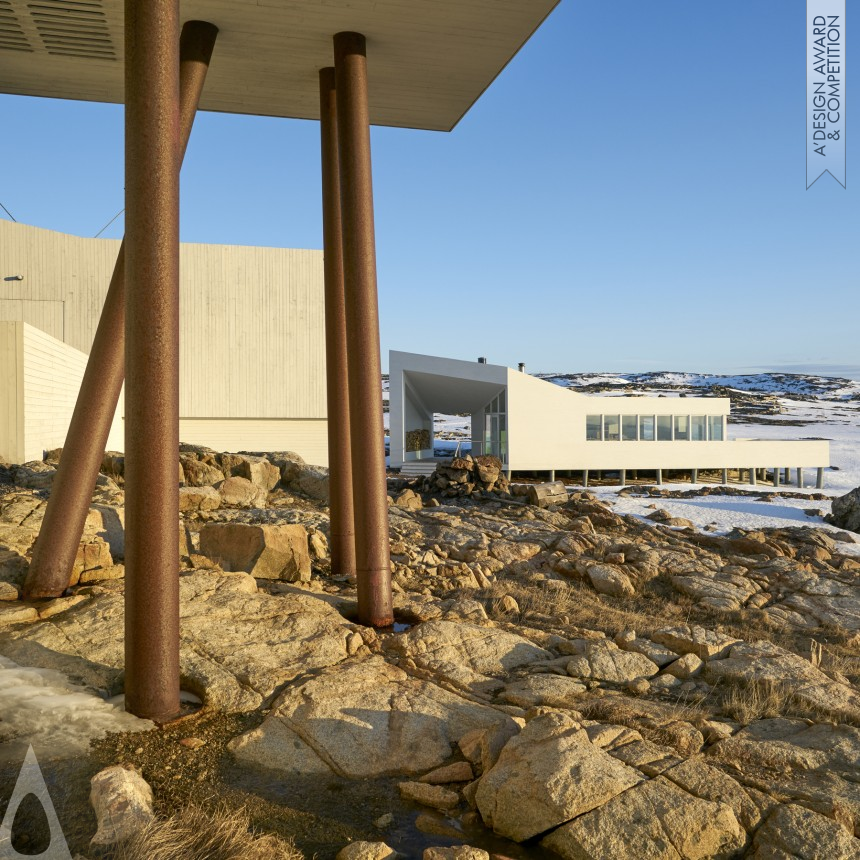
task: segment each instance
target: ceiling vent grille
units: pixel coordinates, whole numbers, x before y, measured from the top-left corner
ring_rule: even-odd
[[[81,57],[91,59],[116,60],[117,56],[111,38],[108,23],[100,0],[39,0],[28,4],[31,17],[47,52],[53,55]]]
[[[12,7],[10,0],[0,0],[0,50],[9,50],[31,52],[34,50],[28,40]]]

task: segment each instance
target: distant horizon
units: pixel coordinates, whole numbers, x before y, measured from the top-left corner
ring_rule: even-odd
[[[735,367],[719,370],[686,369],[661,367],[646,369],[627,369],[623,370],[601,369],[568,369],[556,368],[551,370],[533,369],[526,363],[525,372],[535,376],[570,375],[598,375],[602,374],[616,376],[665,373],[696,374],[703,376],[752,376],[770,374],[785,374],[801,376],[813,376],[847,380],[860,382],[860,365],[850,365],[819,363]],[[488,357],[488,363],[515,368],[519,362],[498,360]],[[383,375],[388,376],[387,353],[383,353]],[[470,360],[459,356],[446,356],[462,360]]]
[[[768,370],[764,370],[759,372],[777,372],[824,376],[843,378],[860,381],[860,365],[840,365],[814,364],[802,364],[777,366]]]

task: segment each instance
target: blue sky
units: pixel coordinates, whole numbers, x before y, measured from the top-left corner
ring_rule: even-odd
[[[654,370],[731,371],[792,365],[860,370],[856,346],[860,290],[858,189],[853,180],[858,148],[848,134],[848,191],[826,176],[805,190],[805,5],[803,0],[691,3],[685,0],[565,0],[451,134],[374,128],[373,144],[383,363],[390,348],[467,358],[483,355],[503,365],[523,361],[534,371]],[[182,175],[182,240],[321,248],[318,125],[307,122],[202,113],[197,120]],[[4,132],[0,137],[0,200],[19,221],[91,237],[122,207],[122,107],[0,95]],[[121,218],[103,235],[117,237],[123,232]]]

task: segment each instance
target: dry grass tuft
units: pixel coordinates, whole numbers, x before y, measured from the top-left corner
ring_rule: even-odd
[[[524,583],[511,580],[503,580],[494,584],[490,612],[494,617],[503,618],[509,614],[502,600],[504,595],[511,595],[517,602],[521,619],[525,620],[531,616],[556,618],[568,614],[571,610],[572,589],[565,583],[553,583],[558,587],[547,587],[541,583]]]
[[[596,593],[592,588],[577,581],[564,582],[556,580],[549,585],[541,581],[525,580],[515,577],[507,577],[496,580],[489,588],[480,591],[474,596],[484,601],[489,615],[496,620],[517,621],[534,624],[553,622],[557,624],[604,631],[611,634],[631,627],[640,629],[647,623],[653,624],[653,618],[649,618],[632,607],[628,610],[619,600],[619,605]],[[518,603],[519,613],[511,613],[502,602],[504,595],[511,595]]]
[[[256,835],[249,830],[249,819],[245,811],[230,811],[224,807],[209,811],[190,805],[168,819],[157,819],[130,839],[116,847],[110,855],[111,860],[303,860],[303,856],[291,843],[272,835]]]
[[[613,696],[589,699],[577,708],[585,718],[608,724],[621,725],[639,731],[643,738],[658,745],[671,748],[685,758],[699,751],[703,739],[695,725],[708,714],[698,702],[683,697],[667,702],[633,699],[626,696]]]
[[[679,721],[692,722],[707,715],[700,704],[685,697],[680,697],[673,701],[661,702],[651,700],[641,701],[622,695],[587,699],[578,709],[584,717],[606,723],[623,725],[640,730],[643,720],[651,726]]]
[[[853,649],[838,645],[829,645],[821,648],[820,668],[829,673],[837,673],[856,686],[860,686],[860,655]]]
[[[748,685],[732,685],[723,692],[722,708],[725,714],[743,725],[747,725],[757,720],[793,715],[805,715],[808,710],[798,703],[789,684],[764,681]]]

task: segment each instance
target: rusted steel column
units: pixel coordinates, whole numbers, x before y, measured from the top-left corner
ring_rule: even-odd
[[[179,713],[178,489],[177,484],[178,433],[179,233],[179,172],[181,153],[179,127],[179,0],[125,0],[126,232],[125,284],[126,288],[125,505],[125,702],[128,712],[164,723]]]
[[[365,38],[359,33],[343,32],[334,36],[336,81],[337,129],[340,172],[342,233],[348,360],[349,401],[359,621],[380,628],[393,623],[382,401],[378,308]]]
[[[124,377],[125,317],[124,269],[125,241],[121,245],[82,382],[41,528],[23,590],[26,599],[57,597],[69,586],[73,566],[116,409]],[[218,30],[214,25],[200,21],[190,21],[184,25],[180,40],[180,118],[182,155],[187,146]]]
[[[331,567],[333,574],[352,576],[356,571],[352,470],[350,444],[349,388],[347,374],[347,344],[342,241],[339,168],[337,134],[335,70],[331,67],[320,70],[320,105],[325,302],[327,402],[329,469]]]

